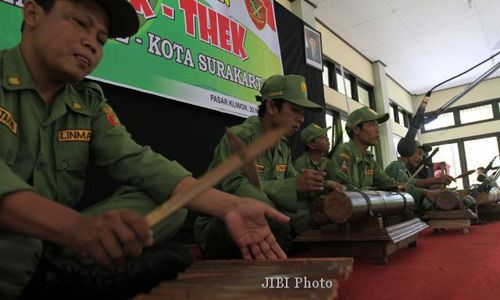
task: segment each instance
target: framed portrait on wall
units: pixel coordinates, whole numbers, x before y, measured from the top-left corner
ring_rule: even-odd
[[[322,51],[321,34],[317,31],[306,25],[304,25],[304,36],[305,54],[305,58],[306,64],[319,70],[322,71]]]

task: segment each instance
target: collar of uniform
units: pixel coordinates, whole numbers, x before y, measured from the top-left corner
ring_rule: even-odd
[[[308,158],[311,164],[317,167],[320,166],[321,166],[321,165],[326,158],[322,157],[321,156],[320,162],[316,163],[309,154],[308,152]]]
[[[254,115],[255,116],[251,116],[245,120],[244,125],[245,123],[246,127],[250,129],[251,134],[256,136],[257,137],[262,135],[264,131],[263,127],[262,126],[261,120],[258,116]],[[282,144],[279,144],[273,148],[276,149],[282,154],[284,154],[282,147],[280,145]],[[288,142],[287,138],[283,136],[282,138],[281,136],[281,141],[283,141],[288,144]]]
[[[6,50],[3,57],[3,66],[2,75],[3,73],[2,83],[3,87],[7,90],[35,89],[30,73],[26,64],[19,45],[17,47],[10,49]]]
[[[373,154],[367,150],[365,151],[365,155],[363,158],[360,151],[358,147],[354,142],[353,140],[349,140],[349,142],[348,142],[353,152],[355,162],[357,163],[363,160],[367,161],[374,156],[373,155]]]

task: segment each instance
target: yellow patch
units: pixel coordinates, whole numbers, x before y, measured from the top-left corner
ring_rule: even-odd
[[[82,108],[81,104],[77,102],[73,102],[72,104],[72,108],[75,109],[79,110],[80,109]]]
[[[374,174],[374,169],[366,169],[365,171],[365,175],[368,176],[370,176]]]
[[[264,173],[265,167],[262,165],[260,165],[256,164],[256,169],[258,173]]]
[[[71,129],[67,130],[63,130],[58,132],[58,141],[63,142],[69,142],[73,141],[82,142],[89,142],[91,139],[91,135],[92,131],[91,130],[79,129]]]
[[[305,81],[302,81],[301,84],[301,89],[303,93],[307,95],[307,86]]]
[[[8,77],[8,82],[10,85],[19,86],[21,83],[20,79],[16,77]]]
[[[314,123],[312,123],[314,127],[319,129],[322,128],[318,125]]]
[[[8,128],[15,134],[19,133],[18,132],[18,126],[17,122],[15,122],[13,117],[11,113],[3,108],[1,106],[0,108],[0,123],[5,125]]]
[[[285,172],[286,170],[286,164],[278,164],[275,166],[276,172]]]

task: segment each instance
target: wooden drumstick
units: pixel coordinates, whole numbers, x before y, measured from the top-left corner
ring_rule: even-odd
[[[241,168],[243,174],[247,177],[249,181],[257,190],[262,191],[262,187],[257,171],[255,162],[255,158],[247,161]],[[226,130],[228,140],[229,148],[232,154],[237,153],[246,146],[245,142],[244,142],[235,134],[228,130]]]
[[[176,194],[161,205],[149,213],[146,217],[146,221],[150,227],[154,225],[174,212],[187,204],[191,200],[197,196],[210,188],[219,182],[225,177],[262,153],[276,145],[280,139],[288,130],[285,126],[279,128],[270,130],[264,134],[253,143],[241,149],[237,153],[233,154],[225,161],[199,178],[197,185],[190,189],[184,192]]]

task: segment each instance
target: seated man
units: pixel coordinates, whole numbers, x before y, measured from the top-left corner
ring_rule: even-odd
[[[284,137],[276,147],[267,151],[256,159],[256,168],[263,187],[262,192],[255,188],[249,181],[242,172],[235,172],[229,176],[217,187],[229,193],[241,196],[249,196],[260,200],[291,216],[291,225],[270,222],[271,229],[284,250],[288,249],[295,234],[305,229],[308,223],[308,203],[297,198],[298,192],[322,191],[323,187],[323,177],[318,171],[307,170],[298,175],[291,162],[291,150]],[[261,96],[255,96],[260,103],[257,116],[250,117],[241,124],[228,129],[246,143],[250,143],[267,130],[281,126],[287,127],[289,136],[295,133],[300,127],[304,120],[303,109],[320,112],[324,109],[308,99],[306,84],[304,78],[298,75],[275,75],[267,79],[263,84],[260,91]],[[226,258],[239,257],[240,253],[230,240],[227,234],[226,226],[215,217],[199,216],[195,224],[195,238],[197,243],[208,257],[215,258]],[[209,168],[212,168],[224,161],[231,154],[226,133],[214,151],[214,156]]]
[[[451,176],[447,175],[422,179],[414,178],[411,180],[412,175],[409,169],[411,168],[416,169],[423,162],[424,148],[417,141],[417,148],[415,154],[409,157],[401,157],[387,166],[385,170],[385,173],[396,181],[406,184],[407,191],[414,198],[415,204],[415,210],[418,214],[422,214],[431,209],[435,201],[436,195],[442,190],[430,190],[426,189],[431,185],[436,184],[441,184],[448,185],[453,179]]]
[[[368,151],[368,147],[376,145],[379,140],[379,124],[388,121],[389,114],[378,114],[367,106],[353,111],[349,115],[345,127],[347,133],[350,138],[349,142],[339,145],[327,166],[328,178],[346,186],[347,190],[361,190],[371,188],[394,186],[401,184],[386,175],[374,159],[372,153]]]
[[[24,2],[21,45],[11,49],[0,51],[0,76],[2,80],[0,91],[0,232],[0,299],[15,299],[21,294],[37,269],[37,274],[41,273],[41,257],[51,249],[57,254],[63,251],[82,256],[87,263],[104,265],[99,274],[116,275],[112,267],[127,265],[131,257],[142,257],[148,246],[160,244],[172,237],[183,223],[187,210],[181,209],[150,229],[143,216],[169,197],[190,189],[198,183],[184,168],[145,147],[136,144],[107,103],[98,84],[78,83],[94,69],[101,60],[103,48],[108,38],[132,36],[138,29],[139,22],[135,10],[129,2],[124,0],[94,0],[72,1],[37,0]],[[187,207],[215,216],[226,223],[244,258],[286,258],[270,231],[265,217],[287,222],[288,217],[258,201],[236,197],[211,188],[191,201]],[[135,188],[123,188],[108,200],[99,203],[82,214],[70,208],[82,195],[87,165],[90,159],[97,165],[106,169],[116,179]],[[153,266],[160,271],[167,271],[175,265],[177,273],[192,260],[182,246],[171,247],[175,254],[168,256],[174,260],[152,261],[147,267]],[[73,292],[77,294],[96,286],[83,280],[76,280],[66,288],[83,287]],[[77,259],[72,266],[62,266],[69,272],[81,268]],[[98,274],[91,273],[86,279],[98,278]],[[134,288],[133,280],[125,287]],[[60,276],[57,280],[72,280]],[[37,298],[44,297],[34,292]],[[135,278],[142,277],[140,271]]]
[[[322,128],[314,123],[312,123],[306,127],[302,130],[300,135],[301,141],[305,146],[305,153],[298,158],[294,163],[295,169],[300,172],[301,170],[310,169],[319,171],[322,166],[326,161],[325,155],[327,154],[330,148],[330,142],[327,135],[328,130],[332,127]]]

